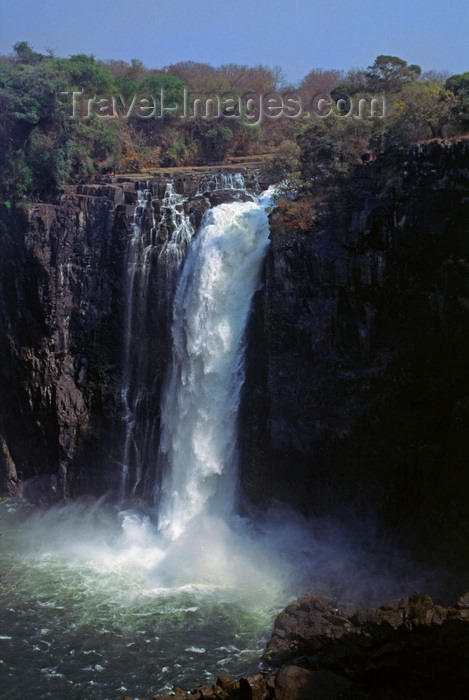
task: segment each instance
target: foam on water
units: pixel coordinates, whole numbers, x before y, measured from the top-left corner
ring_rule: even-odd
[[[147,515],[133,511],[119,511],[104,504],[75,504],[29,513],[22,508],[4,518],[2,525],[5,545],[2,566],[12,584],[5,616],[1,657],[6,671],[4,690],[26,698],[67,697],[111,698],[125,687],[132,693],[146,695],[170,689],[174,683],[190,688],[203,680],[205,671],[213,678],[221,672],[241,673],[255,664],[275,613],[286,603],[298,584],[298,577],[282,551],[266,551],[266,541],[255,535],[244,521],[226,522],[212,516],[196,518],[188,532],[170,542],[159,533]],[[21,674],[22,667],[28,668],[28,675]]]

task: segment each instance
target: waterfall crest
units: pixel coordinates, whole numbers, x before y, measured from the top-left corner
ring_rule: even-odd
[[[175,192],[173,183],[169,181],[166,186],[166,190],[160,206],[160,220],[157,226],[156,231],[159,239],[164,241],[158,256],[158,274],[161,302],[164,306],[168,317],[170,317],[170,311],[177,281],[189,244],[194,234],[194,230],[187,215],[185,214],[184,207],[185,200],[184,196]]]
[[[221,191],[232,191],[246,193],[246,186],[244,178],[241,173],[228,173],[218,172],[202,177],[198,186],[197,192],[197,196],[201,196],[206,193]]]
[[[159,529],[171,539],[177,538],[184,530],[191,519],[202,513],[225,515],[233,509],[236,485],[236,424],[243,373],[243,339],[252,297],[259,284],[262,263],[268,244],[267,198],[252,202],[234,202],[220,205],[206,213],[199,232],[192,245],[178,283],[174,301],[172,325],[172,362],[162,399],[161,412],[161,432],[158,468],[163,477],[157,493]]]

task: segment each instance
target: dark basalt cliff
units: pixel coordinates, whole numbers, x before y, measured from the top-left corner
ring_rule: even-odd
[[[469,141],[445,144],[429,143],[413,147],[401,167],[377,160],[358,167],[350,185],[318,205],[318,214],[310,232],[290,231],[280,211],[271,214],[271,245],[268,255],[263,290],[257,295],[251,328],[251,343],[242,420],[242,454],[243,484],[254,502],[272,497],[288,501],[308,514],[379,520],[398,532],[402,524],[405,537],[445,531],[461,544],[469,531],[468,491],[469,487],[469,250]],[[438,548],[438,535],[432,544]]]
[[[30,479],[29,486],[41,497],[61,496],[69,490],[68,471],[72,466],[91,415],[104,397],[96,397],[99,369],[92,352],[98,347],[97,335],[106,333],[107,320],[117,313],[122,262],[126,231],[123,189],[109,186],[85,187],[86,194],[81,193],[82,188],[70,189],[58,203],[38,203],[3,218],[3,248],[10,255],[3,259],[2,298],[0,313],[1,393],[0,401],[3,485],[7,492],[15,492],[17,486]],[[106,359],[109,373],[119,360],[111,351]]]

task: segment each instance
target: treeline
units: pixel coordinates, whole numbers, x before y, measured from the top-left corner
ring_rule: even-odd
[[[286,85],[281,69],[230,64],[217,67],[191,61],[175,64],[158,70],[146,68],[140,61],[99,61],[83,53],[66,59],[36,52],[25,42],[16,43],[11,56],[0,57],[0,177],[3,200],[11,204],[21,198],[42,197],[61,190],[66,184],[97,173],[140,171],[148,168],[178,166],[223,161],[231,157],[271,153],[265,160],[265,167],[274,181],[288,176],[305,191],[317,179],[340,179],[365,152],[387,154],[393,159],[410,142],[429,138],[454,136],[467,131],[469,124],[469,73],[453,76],[433,72],[422,74],[420,68],[394,56],[379,56],[368,69],[345,72],[319,69],[311,71],[298,86]],[[190,104],[186,119],[182,110]]]
[[[24,41],[13,46],[14,56],[0,57],[0,178],[4,196],[7,201],[23,197],[43,197],[47,192],[60,190],[67,183],[100,172],[140,171],[146,168],[178,166],[210,161],[222,161],[228,154],[241,156],[264,151],[268,142],[272,148],[279,140],[272,129],[263,135],[258,124],[246,129],[239,119],[208,119],[203,116],[189,120],[181,119],[180,111],[184,100],[208,99],[216,95],[245,94],[248,90],[270,94],[279,87],[279,72],[268,68],[227,65],[217,69],[204,64],[190,62],[180,63],[161,70],[149,70],[139,60],[98,62],[94,57],[80,54],[66,59],[37,53]],[[165,109],[163,118],[142,118],[137,108],[128,118],[100,114],[99,100],[110,102],[114,98],[116,106],[126,112],[134,99],[143,100],[150,96],[160,100],[161,90],[164,94]],[[179,105],[179,110],[172,110],[172,105]],[[90,98],[95,105],[89,108]]]
[[[303,187],[318,178],[322,181],[341,179],[363,157],[383,156],[391,161],[397,161],[406,152],[408,144],[433,138],[449,138],[465,133],[469,128],[469,73],[451,76],[433,71],[423,74],[419,66],[407,64],[402,58],[382,55],[366,70],[353,70],[346,74],[338,71],[314,70],[304,78],[299,87],[299,93],[310,108],[325,94],[330,95],[330,100],[324,102],[328,117],[295,123],[291,131],[291,138],[281,143],[277,152],[267,160],[273,178],[280,180],[288,174],[298,178]]]

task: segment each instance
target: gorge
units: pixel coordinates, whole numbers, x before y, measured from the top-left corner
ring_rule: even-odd
[[[204,668],[212,678],[215,664],[239,673],[258,658],[275,611],[308,588],[369,603],[421,589],[448,601],[464,592],[469,516],[465,502],[469,365],[465,342],[469,330],[468,141],[421,144],[410,149],[402,169],[376,159],[357,167],[352,183],[319,204],[310,230],[295,229],[281,210],[266,212],[268,201],[252,202],[259,174],[247,171],[245,192],[238,172],[206,177],[192,173],[159,174],[148,179],[104,177],[66,189],[60,199],[2,212],[2,250],[0,461],[4,493],[48,508],[35,508],[7,501],[15,529],[7,537],[23,553],[37,553],[27,581],[15,591],[19,601],[38,589],[36,647],[64,646],[71,660],[79,648],[84,688],[98,698],[109,685],[108,659],[131,668],[149,644],[154,659],[155,635],[163,639],[160,672],[147,681],[151,661],[112,692],[157,692],[179,682],[194,686]],[[205,509],[204,471],[220,472],[219,449],[240,477],[221,480],[232,518],[219,507]],[[178,485],[193,478],[183,471],[199,459],[201,481],[192,484],[181,504],[171,495],[179,492],[166,464],[185,447],[193,452],[179,463]],[[71,610],[75,639],[67,638],[61,611],[77,580],[81,582]],[[66,683],[70,670],[57,664],[48,670],[46,693]],[[84,644],[96,619],[104,630],[99,647]],[[59,583],[59,602],[48,602],[47,581],[51,570]],[[242,275],[230,288],[216,260]],[[41,604],[55,617],[50,629],[39,624]],[[226,383],[220,395],[209,383],[218,371]],[[228,325],[224,302],[228,303],[237,328]],[[153,522],[163,493],[159,533]],[[226,631],[238,642],[227,651]],[[213,236],[217,224],[223,220],[223,237]],[[174,659],[186,670],[169,669]],[[210,638],[210,670],[206,655]]]

